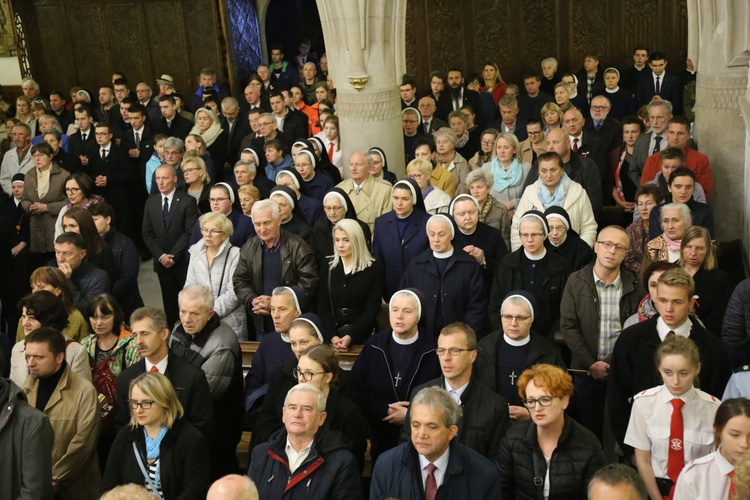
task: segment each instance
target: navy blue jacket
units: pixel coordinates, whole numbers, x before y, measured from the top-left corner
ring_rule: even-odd
[[[414,210],[410,216],[410,220],[403,239],[399,238],[396,211],[390,211],[376,218],[374,227],[373,248],[373,257],[380,263],[384,273],[383,297],[387,302],[398,289],[401,279],[412,259],[429,248],[429,243],[425,227],[431,215],[420,210]]]
[[[441,485],[437,490],[435,500],[460,499],[500,499],[500,483],[496,466],[476,452],[454,441],[450,445],[450,452],[447,469]],[[424,490],[418,455],[412,444],[408,441],[383,454],[375,465],[372,476],[370,495],[370,500],[382,500],[391,497],[409,499],[424,498]]]
[[[425,251],[411,261],[401,281],[401,288],[416,288],[426,295],[428,300],[423,305],[422,316],[427,318],[428,332],[437,337],[441,329],[448,324],[459,321],[466,323],[480,335],[484,329],[487,310],[487,298],[482,270],[475,259],[462,250],[454,246],[454,254],[450,258],[443,276],[441,277],[431,248]],[[438,317],[437,303],[441,301],[442,314]]]
[[[294,472],[288,469],[288,458],[285,451],[287,436],[286,428],[275,433],[267,443],[260,445],[253,450],[248,475],[256,484],[260,498],[281,500],[304,499],[358,500],[362,498],[360,479],[357,462],[348,449],[350,443],[338,432],[320,428],[316,434],[308,456]]]
[[[137,283],[140,265],[138,253],[132,240],[123,234],[111,229],[104,237],[112,251],[118,271],[118,276],[112,284],[112,293],[118,300],[127,319],[135,309],[144,305]]]

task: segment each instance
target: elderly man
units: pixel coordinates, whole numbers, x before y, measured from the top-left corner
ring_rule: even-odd
[[[673,109],[672,104],[668,101],[659,99],[655,99],[648,103],[647,107],[651,131],[639,137],[634,146],[632,157],[629,168],[628,174],[635,185],[637,186],[641,184],[641,178],[645,163],[650,156],[661,151],[667,147],[667,129],[668,123],[673,117]]]
[[[418,102],[418,109],[421,115],[423,132],[426,135],[430,135],[437,130],[443,127],[447,127],[449,126],[447,122],[435,116],[436,109],[436,103],[433,97],[428,95],[429,96],[422,97]]]
[[[600,143],[605,159],[613,149],[622,145],[623,141],[622,128],[622,123],[608,115],[612,107],[610,100],[605,95],[600,95],[592,98],[590,109],[590,120],[587,120],[584,126],[584,132],[586,136],[594,136]]]
[[[10,135],[13,146],[10,150],[5,153],[0,168],[0,186],[5,193],[11,195],[11,179],[18,173],[25,174],[35,166],[30,153],[31,142],[31,132],[29,126],[23,123],[19,123],[13,127]]]
[[[561,293],[570,272],[569,267],[564,259],[555,253],[547,251],[544,244],[549,233],[547,220],[541,212],[532,210],[525,213],[520,219],[518,232],[520,237],[521,247],[502,259],[498,265],[495,273],[489,300],[489,316],[491,327],[495,329],[502,328],[501,315],[501,303],[512,290],[524,290],[530,293],[540,305],[533,325],[536,332],[552,341],[555,332],[559,327],[559,307],[562,297]]]
[[[44,102],[45,108],[49,109],[50,105],[49,101],[44,97],[40,95],[40,87],[38,83],[34,80],[30,78],[24,78],[21,85],[24,95],[31,101],[40,100]]]
[[[589,483],[588,488],[588,500],[648,500],[648,493],[645,484],[637,471],[625,464],[610,464],[603,467],[596,472]]]
[[[526,121],[518,117],[519,113],[519,109],[517,101],[515,97],[510,95],[506,95],[499,100],[498,105],[500,111],[501,119],[491,124],[490,128],[494,128],[500,132],[508,132],[514,134],[520,142],[527,140],[526,127]]]
[[[219,479],[212,484],[207,494],[206,500],[259,500],[259,496],[257,488],[253,482],[249,477],[235,474],[230,474]]]
[[[370,496],[372,500],[383,500],[390,497],[396,497],[414,499],[459,498],[500,499],[499,480],[496,466],[478,453],[457,442],[458,424],[463,414],[462,409],[445,389],[438,387],[425,387],[412,399],[410,417],[411,440],[400,445],[382,454],[373,468]]]
[[[425,387],[443,387],[463,410],[463,417],[458,425],[459,429],[457,439],[459,443],[479,453],[489,460],[494,461],[500,448],[500,443],[505,432],[510,425],[508,401],[478,380],[473,369],[477,356],[477,340],[475,332],[464,323],[452,323],[443,328],[437,340],[437,354],[441,365],[442,376],[415,388],[412,394],[416,394]],[[410,433],[410,415],[407,411],[402,440],[407,440]]]
[[[581,270],[570,275],[565,286],[560,307],[560,328],[566,343],[572,352],[571,368],[576,371],[573,375],[576,393],[581,403],[574,408],[574,418],[601,439],[603,429],[605,397],[613,349],[622,329],[622,325],[627,318],[636,312],[644,291],[636,277],[621,266],[630,243],[628,235],[621,226],[607,226],[599,232],[594,248],[595,260]]]
[[[589,133],[584,133],[583,129],[585,122],[585,118],[579,109],[571,108],[564,113],[563,120],[563,126],[568,133],[571,151],[588,158],[594,161],[599,170],[600,179],[606,178],[605,167],[605,159],[606,155],[599,140]]]
[[[150,84],[143,82],[139,82],[136,87],[136,95],[139,103],[146,109],[146,113],[151,124],[154,123],[160,119],[162,115],[157,100],[153,98],[153,90]]]
[[[319,279],[314,254],[306,242],[297,236],[281,229],[278,205],[271,200],[263,200],[255,203],[252,208],[252,219],[256,234],[242,247],[238,264],[234,274],[233,283],[236,295],[245,305],[248,314],[248,318],[252,318],[257,340],[261,340],[264,334],[276,331],[271,314],[271,294],[277,286],[290,286],[298,296],[310,301],[317,289]]]
[[[532,331],[532,326],[535,319],[535,311],[539,311],[536,298],[525,290],[513,290],[504,299],[500,308],[502,327],[483,337],[477,346],[478,355],[475,364],[476,380],[505,398],[509,404],[510,421],[529,418],[530,414],[524,406],[518,393],[517,380],[523,371],[539,363],[556,365],[565,368],[563,361],[556,347],[536,331]]]
[[[239,103],[235,97],[226,97],[221,103],[221,114],[220,119],[225,135],[227,159],[228,163],[231,164],[239,159],[240,147],[243,138],[251,132],[249,122],[241,112]]]
[[[313,485],[315,498],[361,499],[362,493],[357,461],[348,449],[349,443],[341,434],[323,427],[326,416],[326,402],[324,394],[316,387],[308,383],[295,385],[287,394],[282,412],[284,427],[275,433],[268,442],[253,449],[248,475],[258,487],[261,498],[303,497],[313,494],[309,488]]]
[[[212,293],[207,287],[196,285],[189,285],[179,293],[179,314],[181,323],[175,327],[169,340],[170,353],[182,358],[205,373],[211,394],[214,417],[217,424],[214,436],[210,441],[212,478],[216,478],[237,471],[236,447],[241,437],[243,413],[242,402],[242,354],[237,336],[231,328],[222,322],[214,310],[214,298]]]
[[[58,269],[66,276],[76,306],[84,315],[88,309],[88,304],[90,299],[98,295],[110,292],[111,288],[110,278],[106,272],[92,265],[85,259],[87,253],[85,239],[78,233],[66,232],[57,237],[55,241],[55,255]]]
[[[169,354],[168,341],[170,333],[165,313],[161,310],[151,307],[140,307],[130,317],[129,323],[133,338],[138,350],[141,360],[125,369],[118,377],[118,387],[130,387],[130,382],[143,373],[153,371],[164,374],[171,382],[184,411],[184,418],[209,439],[214,435],[213,407],[205,403],[212,398],[205,372],[179,356]],[[115,417],[115,427],[120,428],[130,423],[131,414],[127,401],[129,397],[129,390],[118,391],[118,398]]]
[[[54,432],[54,443],[52,449],[52,488],[60,499],[97,499],[99,474],[96,447],[99,425],[99,407],[96,390],[92,384],[71,371],[65,359],[66,341],[60,332],[51,328],[43,327],[33,331],[26,337],[25,352],[29,375],[23,388],[30,405],[43,412],[48,417]]]
[[[254,85],[251,84],[246,86],[243,92],[244,97],[244,101],[241,105],[242,111],[247,112],[256,109],[260,110],[262,112],[271,112],[270,105],[262,100],[260,90]]]
[[[359,220],[368,224],[372,233],[374,229],[375,219],[392,209],[391,190],[392,186],[389,182],[373,178],[368,170],[372,160],[368,154],[360,151],[351,154],[349,165],[349,172],[350,178],[343,181],[336,186],[344,191],[352,201]]]
[[[194,199],[186,193],[176,190],[177,176],[174,166],[165,163],[156,169],[154,186],[158,189],[158,195],[150,197],[145,204],[142,231],[143,240],[154,260],[153,267],[159,279],[163,302],[169,324],[173,325],[178,320],[177,294],[182,288],[186,279],[188,263],[187,252],[191,233],[199,215],[198,209]],[[168,162],[174,157],[168,155],[165,142],[165,156]]]

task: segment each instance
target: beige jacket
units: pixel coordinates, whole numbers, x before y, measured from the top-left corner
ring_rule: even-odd
[[[368,224],[372,233],[374,233],[374,222],[377,217],[392,210],[391,190],[392,186],[389,182],[368,176],[357,194],[355,194],[354,183],[350,178],[343,181],[336,186],[346,192],[353,204],[359,220]]]
[[[521,163],[533,164],[533,149],[529,138],[520,143],[519,148],[521,152]],[[547,148],[546,138],[543,137],[538,150],[537,154],[540,154],[540,152],[546,152]]]
[[[63,374],[44,409],[44,414],[48,416],[55,435],[52,453],[52,475],[58,478],[59,484],[57,498],[67,500],[95,500],[99,498],[98,488],[100,477],[96,449],[99,426],[99,408],[97,392],[93,385],[71,371],[66,363]],[[36,405],[39,381],[29,376],[23,387],[31,407]]]

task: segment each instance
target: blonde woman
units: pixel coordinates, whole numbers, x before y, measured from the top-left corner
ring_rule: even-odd
[[[185,192],[195,199],[200,213],[204,214],[211,211],[209,196],[210,191],[209,184],[211,180],[204,161],[196,152],[192,151],[185,154],[181,167],[185,182]]]
[[[498,202],[503,204],[509,213],[513,213],[517,206],[523,193],[523,184],[531,167],[528,163],[521,163],[521,153],[519,141],[513,133],[505,132],[498,135],[491,161],[483,165],[482,169],[490,173],[493,179],[491,194]]]

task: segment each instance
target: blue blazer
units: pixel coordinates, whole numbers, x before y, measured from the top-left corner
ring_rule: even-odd
[[[670,101],[673,106],[673,115],[677,116],[681,114],[683,105],[682,98],[682,89],[678,77],[670,73],[664,72],[660,81],[660,91],[658,94],[664,99]],[[654,95],[657,95],[654,83],[653,73],[649,70],[639,80],[636,92],[636,106],[639,107],[650,102]]]

